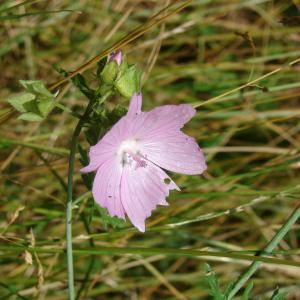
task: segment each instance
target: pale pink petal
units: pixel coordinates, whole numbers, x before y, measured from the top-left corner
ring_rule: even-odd
[[[194,138],[190,137],[179,131],[172,133],[163,134],[165,133],[163,131],[159,137],[155,136],[146,138],[140,140],[141,147],[143,155],[147,157],[147,159],[159,166],[167,170],[179,173],[193,175],[203,173],[207,167],[205,161],[202,151],[196,142]]]
[[[94,181],[92,190],[93,196],[96,202],[101,206],[107,209],[110,215],[125,219],[125,212],[121,202],[121,198],[120,193],[121,189],[122,167],[114,160],[110,160],[100,166],[97,171]]]
[[[90,162],[89,165],[81,169],[80,172],[85,173],[96,171],[102,164],[108,160],[112,159],[116,154],[120,145],[125,138],[123,137],[128,137],[129,133],[128,129],[129,127],[128,122],[130,122],[129,118],[123,117],[110,129],[98,143],[90,148],[89,155]]]
[[[114,156],[113,152],[114,153],[117,147],[116,145],[108,144],[102,141],[98,142],[95,146],[91,146],[89,153],[90,162],[89,165],[81,169],[80,168],[80,172],[85,173],[96,171],[101,165],[107,161],[112,159]]]
[[[92,161],[89,163],[90,164],[80,169],[80,172],[83,173],[87,173],[91,172],[96,171],[98,167],[99,167],[101,163],[98,164],[96,161]]]
[[[110,55],[109,58],[110,61],[115,60],[119,66],[120,64],[121,66],[122,60],[122,52],[119,50],[115,52]]]
[[[206,168],[204,156],[196,141],[192,138],[182,133],[180,130],[184,125],[195,113],[195,109],[189,105],[183,104],[181,105],[168,105],[156,108],[148,112],[141,113],[129,124],[128,129],[131,136],[138,140],[141,145],[142,153],[145,157],[157,165],[165,169],[176,172],[186,174],[201,174]]]
[[[147,113],[151,115],[151,119],[155,121],[155,127],[161,130],[166,130],[164,129],[172,128],[174,129],[175,127],[180,128],[186,123],[195,115],[196,111],[191,105],[186,104],[182,104],[178,105],[166,105],[157,107]]]
[[[90,148],[89,155],[90,160],[89,165],[81,169],[80,172],[85,173],[95,171],[106,161],[111,159],[116,156],[117,151],[123,140],[124,140],[130,136],[129,128],[130,128],[131,119],[123,117],[109,130],[99,142]]]
[[[127,215],[134,226],[144,233],[145,229],[145,219],[149,217],[157,205],[168,205],[165,199],[169,194],[169,190],[176,189],[180,190],[173,181],[168,176],[164,171],[154,165],[150,162],[146,162],[148,164],[144,167],[135,168],[129,165],[126,165],[123,170],[121,185],[121,201]]]
[[[103,148],[103,143],[107,147],[111,147],[111,151],[113,148],[116,149],[124,139],[124,137],[126,134],[126,123],[129,121],[124,117],[122,117],[102,138],[97,144],[93,146],[95,153]]]
[[[148,112],[143,112],[138,115],[131,123],[128,129],[131,135],[139,139],[142,138],[155,137],[159,138],[161,134],[167,132],[171,131],[178,130],[183,127],[185,123],[191,119],[195,113],[195,109],[189,105],[183,104],[181,105],[167,105],[156,108]]]
[[[130,101],[130,102],[128,110],[127,117],[133,117],[141,113],[142,100],[142,96],[141,93],[134,93]]]
[[[102,147],[100,143],[100,142],[104,142],[114,147],[119,147],[120,145],[124,140],[132,138],[132,129],[131,131],[132,125],[133,127],[135,123],[134,118],[131,117],[126,115],[119,120],[106,134],[94,147],[96,147],[100,149]]]

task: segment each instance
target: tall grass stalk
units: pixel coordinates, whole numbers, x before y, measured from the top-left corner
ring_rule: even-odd
[[[275,248],[284,237],[299,218],[300,216],[300,204],[294,211],[283,226],[280,229],[276,234],[270,241],[265,248],[264,247],[263,253],[271,253],[274,248]],[[233,298],[239,291],[252,275],[254,274],[261,264],[261,262],[259,261],[254,261],[250,266],[242,275],[239,279],[234,285],[228,297],[229,300]],[[262,254],[257,255],[261,257]]]
[[[93,101],[90,101],[83,115],[76,126],[71,140],[69,162],[68,177],[67,196],[66,219],[66,233],[67,255],[68,282],[69,300],[75,300],[74,275],[73,257],[72,240],[72,211],[73,189],[73,184],[74,164],[76,151],[77,149],[79,136],[83,126],[91,110],[92,105]]]

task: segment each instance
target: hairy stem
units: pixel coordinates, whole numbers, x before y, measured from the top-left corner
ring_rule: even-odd
[[[72,209],[73,187],[73,182],[74,166],[75,156],[77,148],[79,136],[82,128],[91,110],[92,105],[93,101],[90,101],[83,116],[80,119],[74,131],[71,141],[69,160],[68,180],[67,193],[67,197],[66,220],[66,233],[67,255],[68,277],[68,286],[69,300],[75,300],[74,276],[73,267],[73,260],[72,237]]]
[[[285,223],[270,241],[262,252],[257,256],[262,256],[263,254],[262,253],[271,253],[274,248],[275,248],[288,232],[296,221],[297,221],[300,216],[300,204],[294,211]],[[239,291],[247,281],[256,271],[261,264],[261,261],[254,261],[250,266],[235,283],[228,297],[228,299],[232,299]]]

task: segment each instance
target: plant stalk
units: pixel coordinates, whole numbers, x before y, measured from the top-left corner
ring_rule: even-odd
[[[270,241],[262,252],[265,253],[271,253],[273,250],[275,248],[288,232],[296,221],[299,219],[300,215],[300,205],[299,205],[290,216],[283,226],[282,226],[272,239]],[[259,261],[254,261],[250,266],[238,280],[237,280],[228,296],[228,300],[232,299],[239,291],[248,280],[256,271],[261,264],[263,262]],[[256,256],[261,256],[264,254],[259,254]]]
[[[91,110],[93,101],[90,101],[87,107],[85,112],[77,124],[72,136],[70,148],[69,163],[68,175],[67,196],[66,219],[66,235],[67,257],[68,283],[68,288],[69,300],[75,300],[74,275],[73,259],[72,238],[72,210],[73,188],[73,182],[74,166],[76,150],[77,150],[79,136],[83,126]]]

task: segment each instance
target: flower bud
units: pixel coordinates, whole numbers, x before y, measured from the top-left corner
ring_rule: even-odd
[[[122,61],[122,53],[121,51],[117,51],[117,52],[112,53],[109,57],[107,64],[104,67],[101,73],[101,78],[105,84],[113,84],[117,77],[120,70],[120,68]]]
[[[134,65],[127,68],[115,82],[115,87],[118,92],[124,97],[129,99],[130,98],[131,98],[134,93],[140,90],[140,76],[139,72],[136,67]]]

